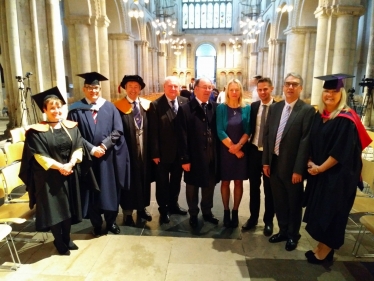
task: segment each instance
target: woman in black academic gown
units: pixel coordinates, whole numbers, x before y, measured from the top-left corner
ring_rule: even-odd
[[[36,207],[36,218],[35,223],[37,231],[51,231],[55,239],[54,244],[56,248],[61,255],[70,255],[70,250],[78,250],[77,245],[72,242],[70,238],[70,234],[71,224],[77,223],[82,220],[82,216],[80,198],[80,192],[77,168],[77,163],[81,162],[82,158],[82,139],[76,122],[66,120],[62,120],[62,105],[66,103],[56,87],[42,93],[32,96],[39,107],[46,114],[47,120],[30,126],[26,133],[25,145],[23,153],[20,175],[19,175],[26,185],[30,199],[30,208]]]
[[[309,263],[320,264],[326,261],[333,262],[334,249],[339,249],[344,243],[345,228],[348,220],[348,216],[354,201],[362,167],[361,152],[371,141],[366,132],[357,114],[346,105],[347,96],[343,86],[342,78],[348,75],[331,75],[324,77],[316,77],[325,81],[319,106],[312,126],[310,139],[311,143],[310,159],[308,163],[308,170],[309,176],[306,188],[306,208],[303,221],[307,223],[306,229],[313,239],[319,242],[315,248],[305,254]]]

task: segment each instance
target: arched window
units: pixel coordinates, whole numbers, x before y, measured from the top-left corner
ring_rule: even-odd
[[[183,21],[182,28],[183,30],[190,29],[213,29],[211,28],[232,29],[232,0],[182,0],[182,17],[183,15],[182,23]]]

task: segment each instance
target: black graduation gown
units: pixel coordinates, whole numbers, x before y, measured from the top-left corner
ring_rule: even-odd
[[[131,105],[125,97],[115,103],[123,122],[124,134],[129,150],[131,171],[130,189],[122,193],[121,200],[121,207],[125,210],[141,210],[150,205],[150,187],[152,175],[152,165],[148,150],[148,123],[146,111],[149,107],[150,101],[140,98],[140,110],[143,120],[143,131],[142,135],[143,147],[141,158],[139,155],[136,134],[136,128]]]
[[[129,171],[130,171],[127,145],[123,135],[123,125],[119,113],[112,103],[105,101],[98,111],[96,118],[96,125],[93,119],[92,114],[85,99],[82,100],[72,105],[68,114],[68,119],[78,122],[78,126],[89,152],[94,147],[103,143],[107,148],[105,155],[100,158],[92,157],[93,163],[92,167],[97,182],[100,189],[100,193],[96,192],[91,189],[87,189],[84,200],[84,208],[87,209],[88,205],[93,204],[103,210],[118,211],[119,202],[121,189],[125,189],[129,187]]]
[[[339,162],[334,166],[326,171],[315,176],[309,176],[307,182],[305,203],[306,201],[306,208],[303,221],[307,223],[306,229],[311,236],[316,240],[325,244],[334,249],[339,249],[344,243],[345,230],[349,213],[352,207],[354,201],[362,167],[361,154],[361,145],[355,124],[349,119],[342,117],[337,117],[324,123],[319,112],[317,115],[312,126],[311,137],[311,160],[317,165],[321,165],[330,155]]]
[[[59,171],[55,169],[51,169],[45,170],[36,160],[34,156],[36,154],[53,159],[61,163],[66,163],[70,161],[72,153],[83,146],[82,139],[77,126],[70,128],[65,127],[66,131],[63,128],[59,129],[61,134],[65,134],[66,138],[65,142],[61,142],[61,138],[57,131],[53,132],[48,125],[44,124],[46,131],[40,131],[38,125],[34,126],[26,132],[26,136],[19,177],[25,182],[30,199],[30,206],[31,210],[36,204],[36,215],[35,226],[37,231],[48,231],[51,226],[70,218],[73,224],[80,222],[82,217],[78,167],[79,163],[75,165],[73,174],[66,176],[61,175]],[[71,140],[67,135],[66,130],[70,136]],[[65,153],[60,152],[65,149]]]

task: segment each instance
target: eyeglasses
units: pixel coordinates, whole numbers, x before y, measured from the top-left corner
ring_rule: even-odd
[[[205,90],[213,90],[213,87],[211,86],[196,86]]]
[[[286,82],[285,81],[284,86],[288,88],[291,86],[294,88],[298,87],[300,84],[301,83],[291,82]]]
[[[88,91],[92,91],[99,92],[101,88],[102,87],[95,87],[89,86],[85,86],[85,87]]]

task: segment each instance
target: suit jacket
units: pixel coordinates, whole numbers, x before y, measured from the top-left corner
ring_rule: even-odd
[[[256,129],[256,127],[257,115],[261,104],[261,100],[251,103],[250,120],[251,135],[250,138],[249,143],[252,144],[257,127]],[[277,102],[273,99],[272,105],[274,103],[276,103]]]
[[[177,157],[177,146],[178,144],[176,132],[176,120],[175,122],[176,115],[171,108],[165,95],[162,95],[161,97],[151,103],[148,113],[150,145],[150,159],[159,158],[162,163],[172,163],[176,161]],[[177,95],[176,99],[179,107],[188,102],[188,99]]]
[[[299,99],[292,110],[283,132],[279,148],[278,165],[279,176],[289,179],[295,173],[302,175],[306,172],[307,162],[309,155],[309,139],[311,126],[315,112],[315,110],[312,106],[305,103]],[[274,149],[277,132],[281,117],[283,108],[285,105],[285,101],[281,101],[270,106],[264,131],[264,138],[263,165],[271,165],[274,153]]]
[[[191,184],[196,186],[205,187],[209,187],[209,175],[211,174],[209,156],[207,147],[208,145],[208,137],[206,127],[208,122],[211,130],[213,154],[214,154],[214,170],[216,183],[219,181],[218,170],[218,161],[217,146],[219,143],[216,130],[216,110],[217,104],[214,102],[209,102],[206,115],[196,99],[194,97],[190,102],[179,107],[177,118],[178,130],[177,128],[178,144],[178,154],[181,164],[191,163],[191,168],[190,172],[184,172],[184,180],[187,184]]]

